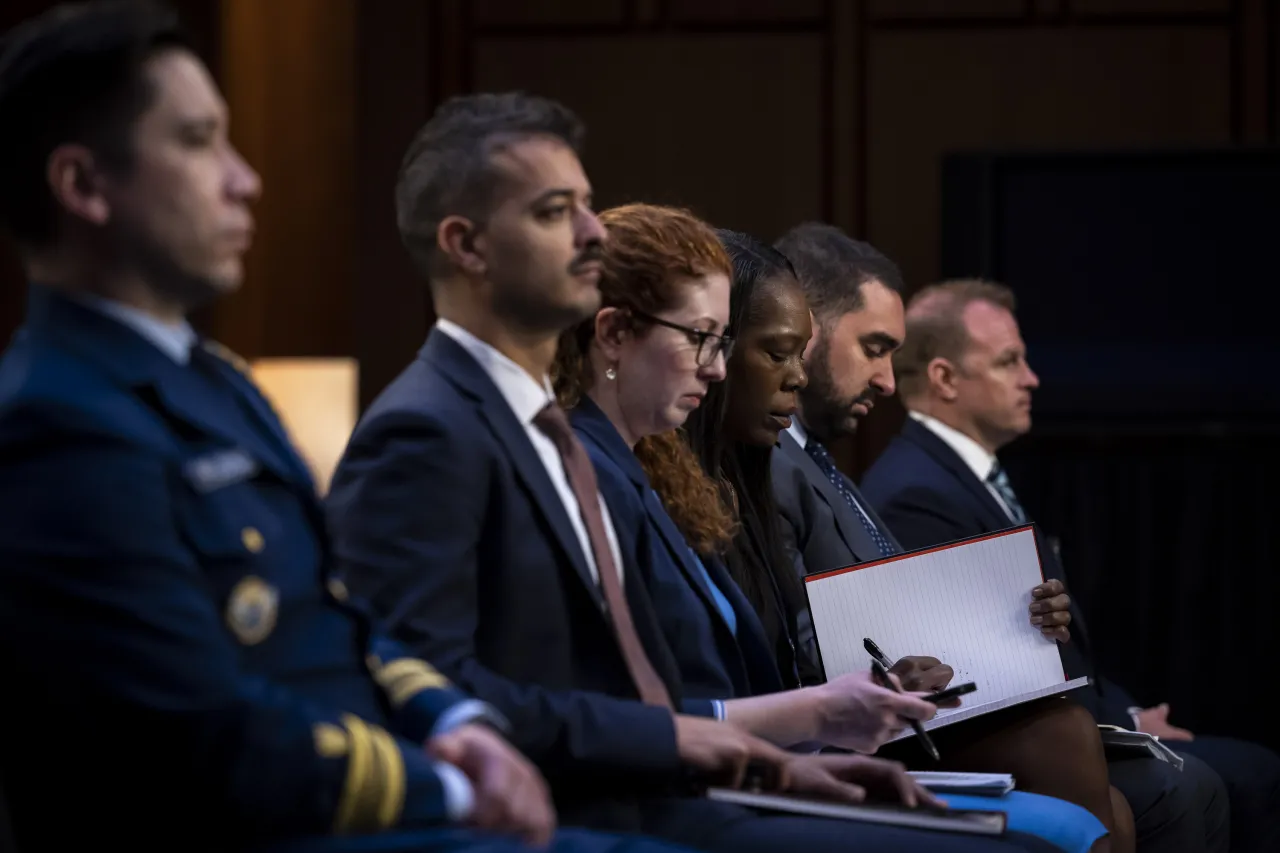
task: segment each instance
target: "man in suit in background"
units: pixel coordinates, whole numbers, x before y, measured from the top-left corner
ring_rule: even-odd
[[[683,703],[676,662],[662,636],[629,549],[634,532],[614,529],[589,459],[553,398],[548,378],[560,333],[596,312],[603,228],[591,209],[591,189],[578,157],[583,129],[572,113],[552,101],[515,94],[455,98],[441,107],[413,141],[403,163],[396,194],[400,232],[416,266],[428,280],[439,320],[416,360],[380,395],[357,427],[333,480],[328,506],[339,560],[350,589],[371,601],[401,639],[511,720],[514,742],[546,772],[565,821],[643,831],[714,851],[971,849],[1006,848],[1012,844],[799,817],[768,816],[694,795],[706,781],[738,782],[749,757],[790,778],[796,790],[847,798],[853,790],[835,776],[868,782],[900,774],[884,763],[859,757],[789,756],[715,718],[713,702]]]
[[[815,316],[815,334],[805,361],[810,383],[801,393],[801,410],[773,456],[774,487],[786,534],[790,537],[799,571],[814,573],[881,558],[920,545],[891,518],[877,511],[877,502],[842,472],[838,471],[824,443],[853,432],[879,396],[890,396],[895,390],[894,354],[903,346],[912,347],[912,331],[905,321],[902,294],[905,289],[898,266],[870,245],[854,240],[833,226],[809,223],[794,227],[776,245],[795,265]],[[1133,810],[1139,851],[1191,851],[1224,849],[1227,813],[1221,782],[1206,766],[1191,759],[1183,774],[1155,760],[1111,762],[1108,767],[1112,785],[1122,793]],[[1051,578],[1035,590],[1043,612],[1029,613],[1048,637],[1067,640],[1071,603],[1061,579]],[[939,683],[951,677],[951,668],[933,658],[913,658],[899,662],[898,669],[905,681],[924,681],[940,671]]]
[[[907,312],[907,341],[895,359],[903,401],[910,415],[902,431],[868,471],[862,483],[864,493],[907,547],[920,548],[1030,522],[998,461],[996,452],[1031,428],[1031,397],[1039,382],[1029,364],[1014,314],[1014,296],[1007,288],[987,282],[963,280],[927,287],[914,297]],[[1166,706],[1141,709],[1121,686],[1099,677],[1097,692],[1080,691],[1100,722],[1154,733],[1185,757],[1189,770],[1199,773],[1202,761],[1219,774],[1229,794],[1231,850],[1245,851],[1280,850],[1280,758],[1261,746],[1228,738],[1197,737],[1168,723]],[[1088,632],[1077,610],[1073,642],[1064,647],[1064,659],[1071,675],[1097,675],[1088,659]],[[1065,580],[1054,547],[1041,548],[1047,575]]]
[[[891,525],[886,525],[850,479],[839,471],[826,445],[834,439],[854,433],[859,419],[869,413],[878,397],[894,394],[895,382],[892,357],[904,340],[903,295],[905,286],[898,266],[872,246],[852,239],[833,226],[809,222],[792,228],[776,245],[796,267],[817,323],[805,358],[809,384],[800,393],[801,407],[790,428],[780,436],[779,452],[773,453],[773,482],[785,532],[802,575],[889,557],[902,551]],[[931,658],[906,658],[894,670],[915,689],[937,689],[951,678],[951,668]],[[1057,584],[1049,584],[1042,591],[1044,598],[1062,611],[1067,607]],[[1064,629],[1057,622],[1043,629],[1057,637]],[[1055,612],[1054,620],[1070,621],[1065,612]]]
[[[0,652],[6,687],[0,756],[17,844],[24,851],[128,847],[132,849],[390,851],[516,851],[524,840],[566,853],[670,849],[665,846],[575,832],[553,838],[555,819],[544,781],[495,731],[506,723],[491,707],[456,690],[436,670],[381,634],[327,574],[329,548],[315,486],[274,413],[233,357],[197,336],[185,319],[188,312],[238,288],[260,180],[229,143],[227,109],[204,65],[189,50],[171,14],[150,4],[131,2],[60,7],[8,34],[0,67],[0,222],[18,245],[32,283],[25,323],[0,362]]]

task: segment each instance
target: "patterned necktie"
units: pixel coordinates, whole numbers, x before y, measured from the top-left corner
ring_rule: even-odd
[[[1010,516],[1015,523],[1020,524],[1026,523],[1027,517],[1011,485],[1006,471],[996,462],[987,476],[986,482],[996,489],[1008,510]]]
[[[643,703],[669,708],[673,707],[668,689],[649,660],[634,625],[617,568],[608,542],[594,469],[585,449],[573,431],[565,412],[554,401],[540,411],[533,422],[555,445],[561,456],[570,486],[578,503],[598,570],[599,582],[626,665]]]
[[[896,555],[897,550],[872,521],[860,504],[844,474],[839,471],[829,451],[819,441],[809,438],[806,443],[805,450],[836,489],[846,500],[883,557]]]

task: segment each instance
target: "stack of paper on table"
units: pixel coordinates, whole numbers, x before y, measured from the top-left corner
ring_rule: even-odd
[[[935,794],[951,794],[975,796],[1000,797],[1013,791],[1017,785],[1012,774],[994,773],[944,772],[922,771],[909,771],[909,775],[919,784]]]
[[[964,697],[961,709],[942,709],[924,728],[932,729],[1087,685],[1087,677],[1067,681],[1056,642],[1044,637],[1030,622],[1031,589],[1044,581],[1034,527],[1024,527],[806,577],[805,583],[822,664],[828,679],[870,668],[871,659],[862,642],[870,637],[892,661],[908,655],[934,656],[955,670],[953,684],[975,681],[978,690]],[[909,727],[897,739],[914,736]]]

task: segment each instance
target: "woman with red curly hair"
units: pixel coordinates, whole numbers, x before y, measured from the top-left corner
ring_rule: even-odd
[[[773,642],[743,593],[718,560],[738,528],[717,484],[706,477],[688,444],[674,432],[701,403],[713,384],[722,381],[734,340],[724,333],[729,315],[731,263],[713,228],[683,210],[637,203],[607,211],[599,217],[609,233],[600,285],[603,305],[595,317],[562,336],[554,376],[557,392],[597,469],[600,488],[615,517],[615,527],[637,554],[637,563],[681,669],[686,700],[713,703],[714,713],[784,747],[813,740],[871,752],[905,725],[900,717],[928,719],[936,708],[913,696],[900,696],[875,684],[867,674],[846,677],[816,688],[780,692],[798,682],[780,677]],[[662,502],[678,511],[684,527],[676,528]]]
[[[730,293],[738,309],[735,325],[750,332],[770,315],[763,303],[799,293],[799,310],[806,310],[800,287],[752,287],[733,280],[734,265],[713,228],[684,211],[649,205],[631,205],[604,212],[600,218],[609,233],[601,279],[602,306],[596,316],[562,336],[554,375],[556,390],[596,468],[599,487],[613,515],[621,546],[634,557],[626,563],[637,568],[680,668],[686,713],[705,713],[708,701],[719,716],[780,745],[836,745],[871,753],[903,725],[902,716],[928,718],[934,709],[914,696],[900,696],[875,685],[866,673],[847,675],[824,684],[800,687],[799,660],[784,653],[794,635],[787,593],[775,577],[767,584],[738,565],[731,575],[722,559],[733,555],[734,541],[750,531],[724,498],[736,492],[711,478],[680,428],[709,395],[718,400],[716,420],[724,416],[726,364],[736,348],[730,325]],[[1005,810],[1012,828],[1040,836],[1067,850],[1107,849],[1106,829],[1083,808],[1048,797],[1016,792],[1001,799],[951,798],[951,806]],[[755,404],[744,397],[733,410]],[[868,772],[883,765],[868,758]]]

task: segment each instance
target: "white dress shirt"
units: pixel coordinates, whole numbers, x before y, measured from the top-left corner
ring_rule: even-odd
[[[188,364],[191,349],[197,339],[196,333],[186,321],[175,324],[167,323],[141,310],[119,302],[90,294],[76,294],[70,298],[83,305],[128,327],[158,348],[178,364]]]
[[[987,479],[997,464],[997,457],[972,438],[931,416],[915,411],[909,411],[909,416],[924,426],[936,435],[955,451],[981,482],[1003,510],[1011,522],[1016,521],[1000,493]]]
[[[554,394],[547,376],[540,385],[521,367],[490,345],[451,321],[438,319],[435,328],[448,336],[465,349],[480,365],[497,387],[519,421],[543,464],[562,502],[580,545],[592,578],[599,584],[599,570],[577,499],[570,485],[561,455],[553,441],[534,424],[534,418],[549,403],[554,402]],[[606,502],[597,492],[610,551],[620,577],[623,571],[623,564],[614,526]]]

